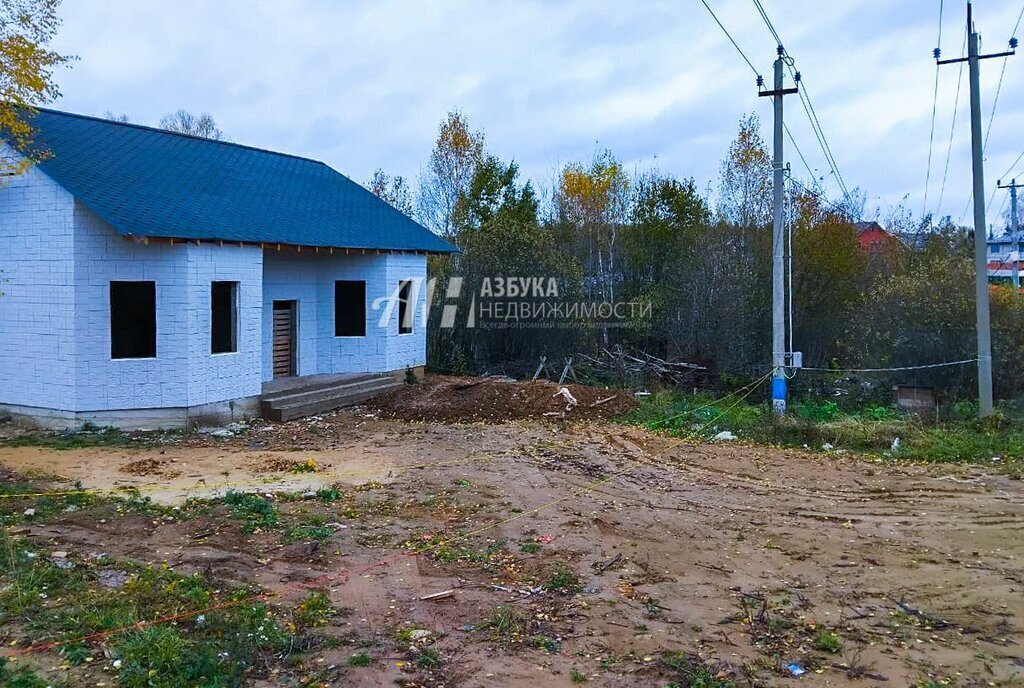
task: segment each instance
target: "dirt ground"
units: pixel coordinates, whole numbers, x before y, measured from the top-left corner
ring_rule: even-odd
[[[83,510],[23,529],[21,534],[80,558],[94,552],[262,586],[281,604],[294,604],[309,587],[323,588],[344,616],[323,631],[341,640],[312,649],[306,661],[336,686],[389,686],[409,677],[408,662],[392,642],[405,629],[423,630],[445,661],[439,668],[418,670],[416,686],[567,686],[587,680],[601,686],[665,686],[670,680],[658,658],[679,651],[698,656],[737,685],[913,686],[929,675],[958,686],[1021,685],[1024,668],[1021,632],[1024,621],[1024,540],[1021,536],[1024,483],[976,468],[893,466],[837,457],[738,445],[690,445],[622,425],[535,420],[463,424],[394,421],[364,407],[310,420],[262,426],[225,438],[193,436],[163,447],[74,449],[0,448],[0,463],[17,472],[59,475],[56,485],[133,486],[165,503],[228,489],[304,490],[334,483],[349,496],[337,503],[298,499],[278,504],[283,513],[320,513],[338,525],[327,541],[285,543],[272,533],[243,534],[232,519],[214,514],[170,523],[136,514],[101,520]],[[562,594],[542,586],[557,565],[569,566],[580,587]],[[522,629],[504,635],[487,623],[499,606],[521,613]],[[370,667],[347,666],[356,641],[374,656]],[[822,630],[834,633],[839,647],[821,647]],[[797,679],[786,666],[793,662],[808,672]],[[449,589],[453,594],[435,601],[421,598]],[[316,472],[293,473],[311,459]],[[268,675],[258,685],[285,685]]]

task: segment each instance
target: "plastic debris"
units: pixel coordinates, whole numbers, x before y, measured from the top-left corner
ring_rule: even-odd
[[[792,676],[798,677],[806,673],[806,669],[805,669],[797,663],[791,663],[786,667]]]
[[[717,434],[713,437],[713,441],[733,441],[737,439],[736,435],[729,431],[722,431]]]

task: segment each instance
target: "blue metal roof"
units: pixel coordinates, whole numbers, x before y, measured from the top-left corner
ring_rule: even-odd
[[[242,242],[263,242],[309,246],[441,252],[456,250],[447,242],[356,183],[319,161],[235,144],[173,133],[158,129],[40,108],[29,120],[36,130],[32,145],[51,154],[39,167],[122,235]]]

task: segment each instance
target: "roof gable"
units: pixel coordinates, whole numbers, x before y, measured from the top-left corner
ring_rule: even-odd
[[[172,133],[162,130],[40,108],[30,121],[36,130],[33,144],[51,154],[39,167],[122,235],[262,243],[282,243],[309,246],[441,252],[455,251],[450,244],[353,181],[323,163],[309,159],[231,143]]]

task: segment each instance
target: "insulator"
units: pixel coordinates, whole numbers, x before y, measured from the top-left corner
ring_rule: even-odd
[[[794,75],[794,81],[798,83],[801,81],[801,73],[800,71],[796,71]]]
[[[1018,40],[1014,37],[1010,39],[1009,44],[1010,48],[1015,50],[1017,48],[1018,44]]]
[[[938,60],[940,58],[941,54],[941,49],[937,47],[933,50],[934,59]]]
[[[764,81],[762,76],[758,75],[757,78],[757,86],[760,88],[764,86]]]

